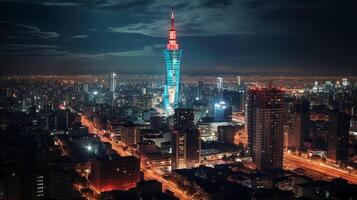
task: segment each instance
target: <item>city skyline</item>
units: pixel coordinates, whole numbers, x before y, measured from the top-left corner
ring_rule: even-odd
[[[187,51],[183,64],[182,75],[203,75],[241,73],[262,73],[343,75],[356,73],[356,61],[354,57],[356,40],[352,35],[355,30],[352,21],[355,15],[352,11],[352,7],[333,0],[321,1],[317,0],[300,2],[296,1],[271,1],[265,0],[237,1],[216,1],[212,0],[188,1],[140,1],[136,0],[118,1],[64,1],[48,0],[44,1],[28,0],[21,1],[1,0],[0,25],[1,25],[0,44],[1,74],[105,74],[111,72],[122,74],[164,74],[163,61],[160,56],[165,44],[167,17],[172,6],[176,9],[178,18],[177,25],[181,46]]]
[[[64,200],[119,200],[123,199],[134,200],[303,200],[344,200],[357,198],[357,80],[356,55],[352,6],[331,0],[131,0],[0,0],[0,200]]]

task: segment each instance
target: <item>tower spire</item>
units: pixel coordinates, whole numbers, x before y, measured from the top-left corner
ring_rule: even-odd
[[[171,15],[171,30],[175,30],[174,23],[174,10],[172,6]]]
[[[169,40],[167,45],[167,49],[172,50],[177,50],[179,48],[178,44],[176,40],[176,32],[174,24],[174,10],[172,7],[171,18],[171,26],[169,30]]]

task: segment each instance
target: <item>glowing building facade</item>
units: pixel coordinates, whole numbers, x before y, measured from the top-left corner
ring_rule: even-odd
[[[164,51],[165,64],[166,68],[166,80],[165,84],[163,97],[165,114],[168,116],[174,114],[174,109],[179,107],[180,89],[180,63],[182,54],[182,50],[180,49],[178,44],[176,40],[176,32],[174,24],[174,14],[172,10],[171,19],[171,26],[169,32],[169,39],[167,47]]]
[[[110,92],[115,92],[115,91],[117,84],[117,77],[116,73],[110,73],[109,86]]]

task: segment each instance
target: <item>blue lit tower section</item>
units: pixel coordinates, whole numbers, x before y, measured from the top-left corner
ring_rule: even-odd
[[[171,26],[169,32],[169,38],[168,42],[167,47],[164,51],[164,55],[166,68],[166,79],[163,97],[164,101],[164,106],[165,114],[168,116],[173,114],[175,108],[178,108],[179,104],[180,90],[179,85],[180,87],[180,62],[182,54],[182,50],[180,49],[178,44],[176,40],[176,31],[174,25],[174,13],[172,10],[171,19]]]

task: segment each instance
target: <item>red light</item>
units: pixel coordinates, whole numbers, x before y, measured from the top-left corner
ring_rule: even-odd
[[[59,104],[59,109],[64,110],[66,109],[65,105],[61,104],[60,106]]]
[[[172,9],[171,18],[171,27],[169,31],[169,40],[167,45],[167,49],[172,50],[176,50],[180,47],[179,46],[176,40],[176,31],[174,25],[174,13]]]

